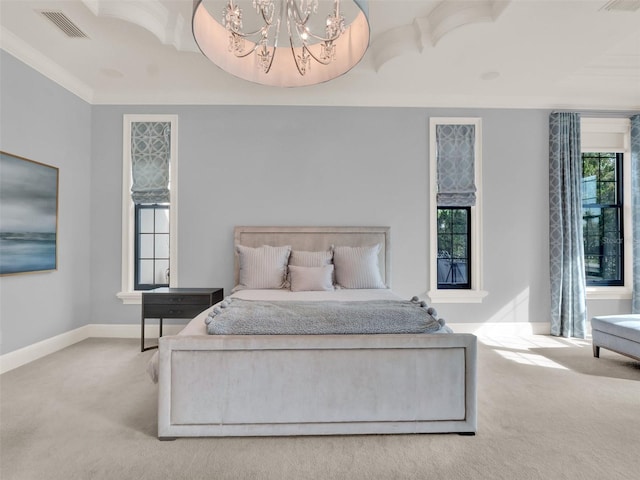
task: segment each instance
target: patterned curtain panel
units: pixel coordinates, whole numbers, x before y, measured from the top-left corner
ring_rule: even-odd
[[[133,181],[132,190],[132,199],[135,204],[143,204],[166,203],[170,202],[169,183],[169,168],[171,147],[170,142],[170,122],[132,122],[131,127],[131,142],[132,176]]]
[[[551,297],[551,334],[556,336],[584,338],[586,321],[586,281],[585,276],[581,194],[582,174],[580,131],[580,115],[576,113],[554,113],[550,115],[549,128],[549,230]]]
[[[475,125],[446,125],[442,124],[436,126],[437,164],[437,182],[438,186],[437,201],[438,206],[455,207],[466,207],[475,205],[476,199],[475,172],[474,168],[475,154]]]
[[[632,220],[633,242],[633,288],[632,313],[640,313],[640,115],[636,115],[631,118],[631,172],[632,176],[631,180],[632,194]]]

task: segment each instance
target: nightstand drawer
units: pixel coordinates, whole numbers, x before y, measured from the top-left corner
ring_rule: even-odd
[[[186,304],[178,305],[172,304],[154,305],[146,304],[144,307],[144,316],[150,318],[193,318],[211,305],[199,303],[201,304]]]
[[[196,295],[182,294],[157,294],[153,295],[146,295],[144,299],[145,305],[153,305],[157,304],[166,305],[197,305],[201,304],[208,305],[210,299],[210,295],[194,294]]]

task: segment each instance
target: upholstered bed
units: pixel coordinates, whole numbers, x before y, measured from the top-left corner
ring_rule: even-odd
[[[422,301],[401,299],[389,289],[390,269],[390,237],[388,227],[235,227],[236,290],[231,297],[195,317],[179,335],[161,337],[157,355],[150,364],[152,376],[157,375],[159,389],[158,418],[158,437],[164,440],[178,437],[411,433],[452,433],[475,434],[477,426],[476,377],[476,336],[452,333]],[[425,323],[424,333],[353,333],[292,334],[286,328],[282,334],[264,334],[258,321],[259,334],[208,334],[222,318],[242,302],[295,304],[314,309],[319,305],[338,304],[375,305],[379,302],[396,303],[403,308],[418,310],[432,320]],[[281,288],[274,288],[270,278],[246,274],[253,255],[268,247],[267,256],[278,257],[285,245],[289,250]],[[375,265],[376,272],[352,275],[360,252],[366,252],[368,267]],[[319,252],[331,251],[331,260],[315,265]],[[350,325],[339,318],[332,318],[343,329]],[[391,331],[402,331],[394,319]],[[311,260],[312,266],[301,266]]]

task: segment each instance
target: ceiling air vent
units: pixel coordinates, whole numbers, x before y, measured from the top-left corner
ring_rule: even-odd
[[[619,11],[630,12],[637,11],[640,7],[640,0],[609,0],[600,10],[613,11]]]
[[[41,11],[40,13],[48,19],[63,32],[69,37],[74,38],[88,38],[88,36],[76,25],[63,13],[59,11]]]

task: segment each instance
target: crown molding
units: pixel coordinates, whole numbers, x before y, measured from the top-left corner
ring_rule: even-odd
[[[94,97],[94,91],[86,84],[71,74],[65,69],[42,54],[20,39],[14,34],[4,28],[0,30],[0,47],[8,53],[46,77],[88,103],[92,105]]]

